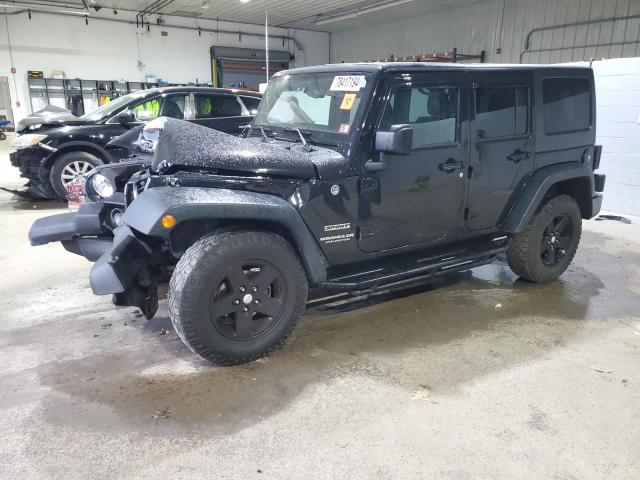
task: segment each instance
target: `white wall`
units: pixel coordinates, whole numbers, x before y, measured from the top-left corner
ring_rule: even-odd
[[[457,46],[460,52],[476,53],[486,50],[490,62],[513,63],[519,62],[525,34],[534,28],[586,20],[623,16],[640,15],[640,0],[480,0],[472,4],[438,11],[366,27],[335,33],[332,37],[331,60],[336,62],[345,61],[366,61],[384,58],[392,54],[402,56],[448,51]],[[640,19],[581,26],[548,31],[534,35],[531,49],[565,48],[561,51],[533,53],[524,56],[525,63],[552,63],[607,58],[640,56]],[[591,48],[573,48],[580,45],[622,42],[633,42],[623,46]],[[502,48],[502,54],[496,54],[496,48]]]
[[[603,145],[603,154],[600,170],[607,175],[603,207],[605,209],[628,214],[640,215],[640,58],[601,61],[592,63],[596,80],[597,108],[597,143]]]
[[[264,39],[244,35],[240,41],[238,34],[221,34],[202,32],[201,36],[195,31],[153,25],[150,32],[132,25],[90,18],[86,26],[84,18],[56,16],[33,12],[31,21],[26,14],[8,16],[8,30],[16,70],[15,83],[10,70],[7,30],[4,17],[0,14],[0,75],[9,77],[16,121],[31,112],[26,81],[26,70],[42,70],[48,77],[54,69],[64,70],[67,78],[142,81],[147,73],[169,82],[211,81],[209,53],[210,46],[232,46],[248,48],[264,48]],[[281,40],[272,39],[270,48],[288,50],[296,56],[295,67],[329,62],[329,35],[325,33],[288,29],[270,28],[270,35],[288,35],[296,38],[302,50],[296,49],[293,42],[286,42],[283,47]],[[197,20],[197,24],[203,28],[264,33],[264,26],[235,23]],[[195,19],[165,16],[166,24],[196,26]],[[104,8],[99,14],[108,18],[134,20],[134,15],[120,10],[116,17]],[[161,36],[161,30],[168,31],[168,37]],[[16,100],[20,102],[20,107],[16,107]]]

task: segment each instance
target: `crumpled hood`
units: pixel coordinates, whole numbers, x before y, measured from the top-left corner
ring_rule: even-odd
[[[26,133],[32,125],[40,125],[39,130],[47,128],[55,128],[66,125],[85,123],[70,112],[66,111],[52,113],[44,112],[42,114],[36,113],[23,118],[16,124],[16,133]]]
[[[140,137],[140,143],[147,142],[146,149],[153,149],[154,153],[151,167],[154,171],[170,169],[181,166],[220,171],[220,173],[252,173],[264,176],[277,176],[305,179],[337,175],[349,169],[347,159],[340,153],[327,148],[313,146],[313,151],[306,153],[301,144],[270,140],[266,143],[258,136],[248,138],[238,137],[185,121],[168,118],[161,118],[146,125]]]

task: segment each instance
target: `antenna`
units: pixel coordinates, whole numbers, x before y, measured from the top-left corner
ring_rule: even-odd
[[[268,13],[266,9],[265,10],[265,44],[266,66],[266,81],[268,84],[269,80],[269,44],[268,21]]]

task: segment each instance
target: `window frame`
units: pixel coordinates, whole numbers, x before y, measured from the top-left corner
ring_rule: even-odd
[[[426,150],[455,147],[459,148],[461,144],[461,132],[462,96],[464,85],[452,83],[449,81],[440,83],[436,81],[423,81],[419,79],[416,81],[394,81],[390,83],[385,95],[385,99],[378,113],[378,117],[376,121],[373,141],[375,142],[375,132],[381,130],[383,117],[387,106],[391,99],[392,95],[396,89],[404,87],[411,89],[416,88],[430,88],[455,89],[457,92],[457,104],[455,121],[455,137],[454,141],[437,143],[412,147],[412,152]]]
[[[532,86],[520,82],[512,84],[488,83],[484,84],[472,83],[471,112],[473,116],[473,132],[470,132],[476,143],[483,143],[531,138],[532,134],[532,129],[533,117],[532,112],[533,108],[532,93]],[[478,89],[489,89],[492,88],[510,88],[514,90],[524,87],[527,91],[527,131],[524,133],[494,137],[478,138],[476,126],[477,118],[477,93]],[[518,127],[517,126],[514,119],[514,127]],[[515,96],[517,102],[517,93]],[[516,110],[518,105],[516,102]]]
[[[591,87],[591,83],[587,77],[583,76],[543,76],[541,83],[541,88],[542,96],[541,101],[543,132],[545,136],[550,136],[563,135],[587,132],[591,131],[594,125],[593,110],[594,98]],[[588,109],[589,115],[588,126],[585,128],[547,132],[546,107],[544,97],[545,90],[544,85],[547,80],[580,80],[586,82],[589,96],[589,102]]]

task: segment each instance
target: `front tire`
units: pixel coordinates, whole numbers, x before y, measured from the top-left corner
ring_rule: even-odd
[[[573,197],[566,195],[561,195],[552,199],[537,213],[523,232],[515,235],[507,252],[507,258],[510,268],[521,277],[529,281],[539,283],[555,280],[566,270],[573,259],[577,250],[581,235],[582,227],[582,221],[580,208]]]
[[[180,259],[171,278],[169,290],[169,312],[174,329],[183,342],[195,353],[216,364],[227,365],[246,363],[267,355],[283,344],[304,312],[308,290],[306,273],[296,253],[288,242],[278,235],[257,231],[237,231],[212,234],[202,238],[190,247]]]
[[[54,161],[50,175],[51,184],[56,194],[62,199],[67,199],[67,193],[66,184],[79,180],[90,171],[97,166],[103,163],[99,158],[89,153],[80,151],[72,151],[62,155]]]

